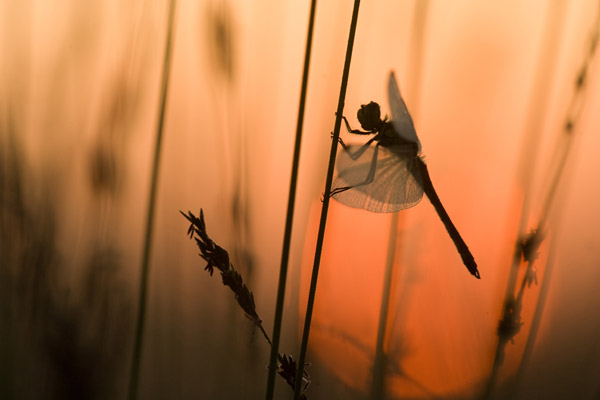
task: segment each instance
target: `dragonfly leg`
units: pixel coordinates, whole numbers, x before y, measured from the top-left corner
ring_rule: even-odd
[[[331,191],[330,196],[334,196],[335,195],[354,188],[372,183],[374,179],[377,163],[377,159],[379,146],[379,142],[374,148],[373,156],[371,162],[370,168],[366,178],[364,181],[354,185],[336,188]],[[371,142],[360,148],[356,153],[360,152],[362,154],[366,148]],[[347,153],[350,155],[350,152]]]
[[[348,156],[353,160],[355,160],[359,158],[366,150],[377,137],[373,137],[353,153],[350,151],[348,146],[343,142],[341,138],[337,139],[342,147],[345,151]]]
[[[372,131],[362,131],[358,129],[352,129],[346,117],[345,116],[341,116],[344,121],[347,129],[349,133],[357,134],[362,135],[368,135],[377,133],[378,132],[374,130]]]

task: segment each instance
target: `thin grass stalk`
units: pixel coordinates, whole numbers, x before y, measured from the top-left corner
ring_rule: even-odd
[[[533,178],[531,165],[535,165],[536,161],[539,157],[538,145],[543,120],[548,105],[546,100],[549,96],[550,81],[555,69],[557,53],[557,43],[564,24],[564,3],[556,2],[549,8],[545,23],[544,39],[540,56],[537,62],[537,69],[543,71],[536,75],[532,90],[532,98],[529,106],[528,119],[525,125],[524,140],[520,156],[520,164],[518,168],[518,178],[524,191],[520,218],[517,233],[518,238],[524,237],[526,233],[526,225],[530,215],[531,182]],[[503,305],[513,300],[517,282],[518,269],[521,261],[521,248],[517,245],[514,250],[504,296]],[[499,337],[490,374],[482,398],[489,398],[496,381],[503,358],[505,342]],[[505,320],[505,308],[502,309],[500,321]]]
[[[542,231],[551,209],[551,206],[565,166],[570,147],[573,143],[574,137],[572,130],[582,108],[575,108],[575,104],[582,104],[584,95],[586,76],[590,68],[590,65],[595,55],[600,34],[600,2],[599,0],[596,18],[590,36],[590,48],[583,61],[576,84],[576,89],[571,102],[570,112],[566,119],[564,127],[564,134],[569,137],[569,142],[565,149],[564,155],[561,160],[552,184],[537,230],[538,232]],[[550,282],[555,263],[552,256],[552,248],[550,252],[540,287],[540,292],[532,320],[531,327],[520,362],[516,377],[519,379],[531,356],[541,321],[542,316],[550,285]]]
[[[540,325],[545,303],[549,290],[551,278],[554,267],[554,249],[550,247],[548,258],[544,272],[544,276],[541,283],[539,296],[531,323],[531,327],[529,333],[514,380],[511,383],[513,388],[509,388],[509,393],[507,394],[507,398],[516,398],[519,385],[521,381],[524,370],[530,359]]]
[[[388,360],[385,351],[385,344],[389,336],[390,329],[388,328],[389,312],[389,306],[391,295],[391,285],[396,254],[399,218],[399,213],[394,213],[391,218],[391,223],[388,238],[388,248],[379,320],[371,387],[371,399],[384,399],[385,391],[385,376]],[[407,66],[409,81],[409,86],[406,92],[410,94],[415,105],[419,105],[418,98],[423,58],[423,42],[427,15],[429,7],[429,0],[422,0],[415,4],[413,25]]]
[[[223,248],[214,242],[208,235],[202,208],[198,218],[189,210],[187,214],[180,212],[190,223],[188,230],[189,239],[194,239],[200,251],[200,257],[206,261],[206,265],[204,269],[212,276],[216,269],[218,271],[224,286],[229,287],[234,294],[238,304],[252,324],[260,330],[268,344],[272,347],[272,343],[263,327],[262,320],[257,312],[253,294],[244,281],[243,277],[235,268],[231,262],[229,253]],[[278,360],[279,362],[277,372],[293,389],[296,376],[296,362],[291,356],[284,354],[278,354]],[[302,378],[309,380],[308,374]],[[306,400],[306,396],[302,396],[302,400]]]
[[[170,0],[165,48],[159,105],[156,138],[153,160],[149,201],[146,220],[146,226],[142,259],[136,327],[131,366],[128,394],[128,399],[133,400],[137,399],[138,395],[139,378],[142,352],[147,299],[150,256],[157,193],[160,156],[163,133],[171,64],[176,0]]]
[[[371,389],[371,399],[375,400],[384,398],[385,388],[385,374],[387,363],[387,356],[384,346],[388,331],[389,306],[391,294],[391,284],[393,276],[396,243],[397,239],[398,225],[399,217],[398,213],[394,213],[391,219],[391,223],[389,235],[388,248],[384,278],[379,320],[372,378]]]
[[[600,2],[598,2],[597,16],[589,36],[589,48],[577,73],[574,92],[569,104],[563,128],[562,141],[558,143],[556,150],[559,159],[554,166],[550,166],[551,176],[549,187],[544,199],[542,211],[535,227],[524,239],[521,235],[514,251],[513,266],[504,302],[505,306],[501,320],[501,324],[512,317],[506,315],[508,309],[514,313],[513,322],[520,323],[520,312],[525,286],[531,284],[531,280],[535,279],[534,262],[537,257],[537,250],[544,239],[548,217],[555,202],[558,188],[563,177],[575,136],[575,127],[581,113],[587,80],[587,75],[592,61],[595,55],[600,33]],[[517,379],[529,357],[534,344],[544,307],[552,271],[552,261],[548,261],[542,282],[530,330],[517,373]],[[507,343],[513,337],[504,337],[500,335],[491,374],[483,398],[486,399],[490,397],[504,356],[504,349]],[[514,297],[513,292],[516,285],[516,273],[522,257],[527,263],[527,268],[518,295]],[[511,307],[506,307],[511,303],[515,305]],[[518,326],[514,334],[518,333]]]
[[[298,359],[294,393],[294,400],[299,400],[301,391],[303,375],[314,304],[319,270],[329,204],[339,137],[347,87],[353,47],[357,24],[360,0],[355,0],[354,5],[350,28],[346,55],[336,116],[331,146],[323,201],[316,246],[306,313],[300,352]]]
[[[274,395],[275,377],[277,369],[278,355],[282,321],[290,249],[296,193],[302,133],[305,110],[307,87],[309,75],[309,70],[312,46],[312,41],[316,8],[316,0],[312,0],[311,3],[307,36],[302,79],[297,123],[289,192],[284,237],[281,260],[275,313],[267,384],[266,397],[267,400],[272,400]]]

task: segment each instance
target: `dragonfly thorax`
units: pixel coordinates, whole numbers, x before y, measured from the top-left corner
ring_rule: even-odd
[[[414,151],[415,155],[419,152],[419,148],[417,143],[407,140],[397,133],[394,126],[392,122],[383,121],[385,122],[382,125],[376,138],[380,145],[384,147],[401,146],[405,151],[409,151],[410,148]]]

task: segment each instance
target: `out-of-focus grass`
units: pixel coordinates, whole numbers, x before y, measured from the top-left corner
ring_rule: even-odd
[[[117,249],[109,242],[98,239],[82,265],[70,266],[59,250],[56,234],[60,224],[53,183],[49,178],[43,179],[44,184],[37,185],[19,139],[18,130],[6,114],[0,118],[0,255],[0,361],[0,397],[9,399],[46,398],[50,399],[81,398],[108,398],[116,393],[116,375],[122,362],[123,339],[128,333],[126,320],[130,311],[129,295],[121,284],[119,277],[120,264]],[[68,271],[74,267],[81,271],[80,279],[74,287],[67,283]]]
[[[132,303],[128,285],[124,281],[123,249],[116,240],[116,227],[120,225],[118,207],[127,174],[125,155],[131,125],[138,108],[141,84],[146,74],[140,71],[141,61],[133,36],[123,38],[123,54],[101,90],[97,109],[92,98],[74,105],[70,101],[68,88],[72,85],[89,89],[88,76],[99,78],[83,66],[96,54],[100,44],[96,39],[100,31],[97,24],[81,23],[85,15],[94,15],[95,8],[90,5],[72,9],[65,5],[74,15],[65,26],[69,34],[57,37],[57,57],[37,58],[11,57],[3,78],[18,70],[21,74],[7,81],[0,108],[0,399],[114,398],[122,393],[122,381],[128,359],[125,350],[131,336]],[[31,80],[33,70],[43,70],[32,99],[20,87]],[[77,140],[65,141],[74,130],[80,140],[89,131],[91,139],[86,148],[76,147]],[[28,3],[20,11],[24,20],[30,21],[33,15]],[[31,42],[22,41],[22,53],[34,53]],[[77,193],[77,209],[71,208],[68,196]],[[81,170],[80,180],[70,180],[69,172]],[[72,154],[69,149],[85,151],[83,158]],[[39,114],[43,129],[33,122]],[[84,233],[72,228],[80,225],[86,226]],[[59,145],[66,142],[74,147],[63,148]],[[32,142],[42,151],[35,154]],[[95,121],[93,113],[99,111],[99,118]]]

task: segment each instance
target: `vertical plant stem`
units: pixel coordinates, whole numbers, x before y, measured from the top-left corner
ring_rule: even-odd
[[[398,213],[394,213],[391,218],[389,238],[389,245],[386,262],[381,303],[378,329],[371,387],[371,399],[375,400],[384,398],[385,388],[385,372],[387,364],[387,355],[385,351],[385,342],[388,331],[388,318],[391,293],[391,285],[393,275],[396,243],[397,239]]]
[[[566,165],[574,141],[576,136],[574,131],[582,109],[590,64],[594,59],[600,34],[600,1],[597,1],[598,7],[596,17],[589,36],[589,46],[577,74],[574,91],[569,104],[561,138],[556,147],[557,160],[549,168],[551,177],[548,189],[543,199],[543,207],[536,226],[533,232],[541,237],[545,236],[546,223],[557,196],[557,192],[566,169]],[[553,268],[552,251],[550,251],[549,260],[546,265],[534,315],[531,322],[531,327],[521,359],[514,382],[518,382],[521,377],[522,371],[530,356],[535,341],[544,307]],[[504,350],[507,344],[507,340],[500,337],[497,345],[495,359],[482,399],[490,399],[498,377],[499,370],[504,356]],[[522,230],[520,234],[514,254],[511,274],[507,288],[504,305],[516,297],[513,293],[516,285],[516,274],[521,261],[521,256],[526,259],[532,255],[526,255],[522,245]],[[520,309],[523,296],[525,283],[529,273],[525,272],[521,291],[516,298],[518,305]],[[528,262],[527,271],[532,270],[535,257]],[[549,23],[547,29],[556,30],[556,23]],[[555,8],[554,19],[558,19],[562,14]],[[532,252],[536,252],[542,239],[539,239]],[[505,306],[501,320],[504,320],[507,308]],[[550,39],[558,37],[560,33],[556,32]],[[527,215],[523,214],[522,219],[523,224]],[[508,390],[516,390],[516,383],[513,387]],[[546,61],[543,65],[553,65]]]
[[[538,297],[538,301],[532,318],[530,331],[526,341],[525,347],[516,373],[511,383],[513,386],[508,388],[509,394],[513,398],[517,397],[517,391],[521,383],[523,372],[530,359],[541,322],[542,315],[544,310],[545,302],[549,290],[551,278],[555,263],[554,256],[554,248],[549,248],[548,262],[547,262],[540,288],[540,292]]]
[[[129,384],[128,397],[131,400],[137,399],[138,394],[139,378],[143,340],[143,335],[146,311],[147,292],[151,246],[158,181],[160,154],[163,133],[170,72],[176,0],[170,0],[169,7],[163,68],[159,102],[158,119],[150,188],[148,210],[147,208],[146,226],[142,259],[139,291],[138,308]]]
[[[393,327],[388,327],[390,318],[389,312],[390,299],[392,294],[391,285],[394,273],[394,264],[396,257],[396,250],[398,237],[399,213],[393,213],[390,225],[384,282],[376,343],[371,386],[371,399],[380,399],[385,398],[386,389],[385,382],[385,377],[388,359],[385,346]],[[405,92],[412,96],[412,101],[415,105],[419,104],[418,98],[423,60],[423,45],[425,33],[426,19],[429,7],[429,0],[421,0],[415,4],[410,45],[407,60],[407,73],[409,85]],[[415,106],[412,110],[414,118]]]
[[[523,200],[517,235],[518,239],[525,235],[528,220],[530,216],[530,206],[533,186],[531,182],[533,178],[531,165],[535,165],[540,156],[538,151],[543,119],[547,111],[550,86],[548,83],[554,73],[558,51],[557,46],[558,41],[564,28],[564,18],[566,6],[566,2],[553,2],[548,9],[543,34],[542,46],[536,68],[540,71],[533,83],[532,92],[525,129],[519,164],[517,180],[521,183],[523,190]],[[520,247],[516,246],[514,250],[503,302],[503,309],[500,320],[505,320],[505,310],[504,305],[511,301],[514,297],[521,257]],[[484,399],[490,398],[496,383],[506,342],[499,337],[491,370],[482,397]]]
[[[529,108],[529,118],[526,124],[523,143],[520,157],[519,174],[518,179],[521,183],[524,191],[523,202],[517,235],[518,239],[525,235],[527,221],[529,217],[530,207],[532,171],[531,167],[539,157],[538,151],[539,134],[547,106],[545,99],[549,97],[548,93],[550,85],[548,85],[554,71],[555,61],[558,53],[556,44],[563,30],[564,22],[563,18],[565,5],[561,2],[552,3],[548,10],[543,35],[544,39],[537,64],[537,69],[542,71],[536,78],[533,84],[533,95]],[[504,348],[507,342],[500,337],[497,344],[491,371],[482,396],[483,400],[490,398],[497,381],[503,357]],[[521,263],[521,247],[516,246],[513,255],[504,297],[503,306],[514,298],[519,267]],[[505,308],[503,307],[501,322],[505,317]]]
[[[537,227],[537,232],[543,232],[546,221],[549,216],[554,198],[566,166],[567,159],[575,136],[572,130],[578,119],[581,108],[575,109],[575,104],[582,104],[583,100],[585,85],[585,77],[590,69],[590,65],[595,56],[597,47],[597,42],[600,36],[600,0],[597,3],[596,17],[589,36],[590,46],[580,69],[575,91],[571,104],[571,111],[565,120],[564,133],[569,139],[568,143],[565,145],[564,152],[560,160],[549,190],[548,196],[544,205],[543,212]],[[540,325],[549,290],[552,273],[554,269],[555,261],[553,255],[554,249],[550,248],[546,266],[540,287],[540,291],[533,317],[532,316],[531,327],[519,365],[516,376],[517,381],[512,389],[516,391],[524,370],[530,359]],[[576,97],[581,97],[580,102]],[[561,230],[555,226],[557,231]]]
[[[266,400],[272,400],[274,395],[275,377],[276,373],[284,303],[290,249],[297,184],[297,180],[302,134],[309,71],[316,6],[316,0],[312,0],[311,3],[308,28],[300,97],[296,132],[287,210],[279,279],[271,348],[268,376],[266,395]]]
[[[357,24],[360,0],[355,0],[351,22],[348,42],[344,67],[339,98],[331,147],[323,202],[316,247],[308,299],[304,326],[300,352],[298,359],[294,395],[294,400],[298,400],[300,397],[305,362],[313,310],[316,292],[316,288],[324,237],[332,183],[339,136],[348,80],[353,47]]]

